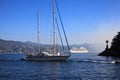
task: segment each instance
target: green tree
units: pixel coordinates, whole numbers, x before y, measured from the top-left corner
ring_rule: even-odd
[[[118,32],[118,33],[113,39],[111,44],[111,48],[112,50],[120,52],[120,32]]]

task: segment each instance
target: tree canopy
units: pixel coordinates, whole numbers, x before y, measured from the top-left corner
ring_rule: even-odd
[[[109,56],[120,57],[120,32],[118,32],[118,33],[113,39],[111,45],[112,46],[108,49],[106,45],[106,49],[98,55],[103,56]],[[108,43],[108,41],[105,42]]]
[[[118,33],[113,39],[111,45],[111,49],[117,51],[119,51],[120,53],[120,32],[118,32]]]

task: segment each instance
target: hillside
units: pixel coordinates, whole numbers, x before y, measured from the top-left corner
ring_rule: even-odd
[[[109,49],[107,44],[106,46],[106,49],[98,55],[103,56],[113,56],[120,57],[120,32],[118,32],[118,34],[114,37],[112,41],[111,46]],[[106,43],[108,43],[107,41]]]
[[[24,53],[28,51],[33,52],[31,51],[36,51],[37,50],[36,46],[37,48],[37,44],[35,44],[28,42],[30,43],[26,42],[14,41],[12,41],[4,40],[0,39],[0,53],[11,52],[15,52]]]

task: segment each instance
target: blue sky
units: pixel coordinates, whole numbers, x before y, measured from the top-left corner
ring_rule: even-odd
[[[63,21],[66,31],[68,38],[70,44],[78,44],[89,43],[100,44],[104,44],[107,39],[111,41],[114,36],[116,35],[120,28],[120,0],[57,0],[60,10]],[[0,0],[0,38],[8,40],[25,41],[31,41],[36,42],[36,12],[39,11],[40,17],[40,37],[41,43],[49,43],[50,37],[50,33],[52,30],[51,25],[52,27],[52,23],[51,0]]]

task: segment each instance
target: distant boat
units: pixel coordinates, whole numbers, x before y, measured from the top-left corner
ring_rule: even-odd
[[[67,60],[70,56],[71,55],[69,50],[70,50],[68,42],[65,31],[62,21],[59,10],[58,10],[58,14],[60,18],[60,20],[59,20],[61,24],[62,28],[59,29],[56,15],[55,14],[55,10],[54,5],[55,7],[55,2],[56,1],[52,0],[52,4],[53,14],[53,35],[52,33],[53,37],[53,45],[52,49],[44,51],[41,51],[39,42],[40,42],[39,37],[39,20],[38,16],[39,16],[37,13],[37,32],[38,38],[37,36],[38,42],[38,51],[37,52],[32,54],[30,53],[28,53],[26,58],[22,58],[25,60],[30,60],[45,61],[62,61]],[[62,47],[59,51],[58,48],[56,42],[57,44],[56,37],[56,31],[54,30],[58,29],[58,32],[62,46]],[[60,33],[61,33],[60,30],[61,29],[63,29],[63,33],[65,38],[65,41],[67,45],[67,49],[65,46],[64,48],[63,41],[62,37]],[[57,9],[58,9],[57,2],[56,5]]]
[[[120,60],[115,60],[110,63],[120,64]]]
[[[84,47],[77,48],[73,47],[75,48],[70,49],[70,52],[73,53],[88,53],[88,50]]]

